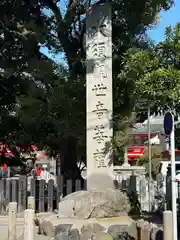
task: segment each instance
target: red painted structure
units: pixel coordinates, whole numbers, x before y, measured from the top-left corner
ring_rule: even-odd
[[[142,144],[140,145],[131,145],[131,146],[128,150],[128,158],[129,162],[135,161],[140,158],[140,157],[144,155],[145,146]]]
[[[131,135],[131,141],[135,144],[132,144],[128,150],[128,159],[129,163],[136,162],[140,157],[144,155],[145,146],[144,143],[145,142],[148,140],[148,134],[146,133],[135,133]],[[150,138],[153,138],[158,135],[156,134],[161,134],[157,132],[153,132],[152,134],[151,132]]]
[[[139,133],[141,134],[132,134],[131,136],[134,143],[128,150],[128,157],[129,163],[135,163],[140,157],[144,155],[145,145],[143,143],[148,140],[148,134],[142,133],[144,134]],[[162,152],[162,160],[165,161],[170,161],[171,153],[171,151],[167,151],[169,150]],[[175,150],[175,155],[176,161],[180,163],[180,150]],[[155,137],[158,133],[156,132],[151,134],[151,138]],[[143,144],[138,144],[138,143],[142,143]],[[160,132],[159,134],[161,134]]]

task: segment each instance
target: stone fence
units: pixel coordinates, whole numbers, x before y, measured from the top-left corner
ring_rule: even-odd
[[[28,196],[33,196],[35,199],[35,206],[37,211],[42,212],[47,211],[52,212],[56,209],[61,198],[75,191],[84,190],[85,182],[81,180],[77,179],[73,181],[72,179],[64,179],[63,176],[57,176],[57,184],[55,184],[53,178],[46,181],[43,179],[38,180],[37,178],[29,177],[22,175],[18,177],[0,179],[0,215],[7,215],[8,206],[10,202],[17,202],[18,206],[18,212],[24,211],[27,207],[27,200]]]
[[[24,228],[21,237],[17,239],[16,235],[17,207],[17,203],[13,202],[9,203],[8,220],[8,240],[34,240],[38,239],[47,240],[90,240],[88,239],[97,240],[164,240],[172,240],[172,212],[168,211],[164,212],[164,226],[162,227],[156,225],[143,220],[134,221],[128,216],[124,217],[104,219],[77,219],[73,218],[69,219],[58,218],[58,214],[54,213],[45,213],[35,214],[35,201],[33,197],[29,197],[28,201],[28,205],[29,209],[24,210]]]
[[[86,180],[78,179],[74,180],[70,179],[64,179],[63,176],[57,176],[57,185],[54,184],[53,178],[46,182],[46,181],[42,179],[38,180],[34,178],[29,179],[28,177],[24,176],[19,176],[19,178],[5,178],[0,180],[0,214],[4,216],[7,212],[9,202],[18,202],[18,212],[21,212],[27,208],[27,200],[28,196],[33,196],[35,199],[35,206],[37,211],[42,212],[46,211],[51,212],[58,208],[58,203],[61,198],[73,192],[86,189]],[[138,176],[131,173],[124,176],[121,174],[116,174],[114,178],[117,189],[123,190],[129,193],[135,192],[140,204],[141,211],[149,211],[149,204],[150,200],[153,206],[155,204],[154,197],[158,189],[158,182],[152,182],[151,187],[151,199],[149,197],[149,182],[144,175]]]

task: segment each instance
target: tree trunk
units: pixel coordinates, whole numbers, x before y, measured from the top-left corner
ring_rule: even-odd
[[[76,152],[77,144],[77,140],[76,138],[71,136],[65,139],[63,139],[61,146],[60,162],[61,166],[61,174],[67,179],[79,179],[81,178],[80,171],[78,168],[77,163],[77,150]]]

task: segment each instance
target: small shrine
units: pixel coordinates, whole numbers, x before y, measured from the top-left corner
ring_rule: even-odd
[[[144,155],[145,149],[145,148],[148,144],[148,121],[146,120],[141,124],[139,123],[135,125],[133,130],[131,134],[130,135],[132,144],[128,147],[127,155],[128,157],[128,162],[133,165],[140,157]],[[164,117],[162,116],[151,116],[150,119],[150,143],[153,145],[160,145],[162,148],[162,152],[167,149],[167,145],[165,141],[165,137],[163,127],[163,121]]]

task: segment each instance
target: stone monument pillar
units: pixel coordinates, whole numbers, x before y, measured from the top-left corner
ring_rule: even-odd
[[[111,8],[109,4],[105,3],[105,4],[93,6],[87,15],[86,26],[86,58],[87,62],[86,77],[86,86],[87,128],[87,189],[96,188],[105,188],[113,186],[113,176],[112,141],[113,132],[112,123],[112,111],[113,107],[112,98],[112,35],[111,12]]]

